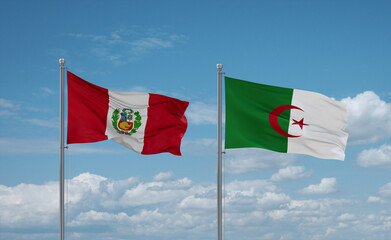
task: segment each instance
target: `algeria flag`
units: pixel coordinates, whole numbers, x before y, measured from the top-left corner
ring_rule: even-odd
[[[345,105],[321,94],[312,92],[266,85],[225,77],[226,114],[225,131],[225,149],[254,147],[263,148],[279,152],[306,154],[320,158],[344,160],[345,156],[345,151],[348,135],[345,130],[347,123],[347,113]]]
[[[141,154],[153,154],[167,152],[177,155],[181,155],[180,148],[181,140],[185,133],[187,128],[187,120],[184,114],[187,108],[189,103],[187,102],[161,95],[146,93],[127,93],[112,91],[92,84],[67,71],[68,93],[68,117],[67,140],[67,144],[95,142],[111,139],[120,144]]]

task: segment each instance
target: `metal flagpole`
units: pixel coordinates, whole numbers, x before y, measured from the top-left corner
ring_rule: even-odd
[[[65,217],[64,210],[64,81],[65,59],[61,58],[59,59],[60,67],[60,187],[60,192],[59,196],[60,200],[60,240],[64,240],[65,226],[64,215]]]
[[[217,100],[218,108],[217,138],[218,140],[218,154],[217,177],[217,206],[218,214],[217,212],[218,220],[217,218],[218,226],[218,240],[222,240],[222,74],[221,69],[222,71],[223,65],[221,64],[217,64],[217,68],[218,96],[218,102]]]

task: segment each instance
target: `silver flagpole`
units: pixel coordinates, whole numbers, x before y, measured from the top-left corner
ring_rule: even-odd
[[[60,67],[60,187],[60,192],[59,196],[60,200],[60,240],[64,240],[65,226],[64,215],[65,217],[64,210],[64,81],[65,59],[61,58],[59,59]]]
[[[217,100],[218,108],[218,118],[217,129],[218,149],[217,182],[217,206],[218,214],[217,212],[218,220],[217,218],[218,226],[218,240],[222,240],[222,74],[221,69],[222,71],[223,65],[221,64],[217,64],[217,68],[218,96],[218,102]]]

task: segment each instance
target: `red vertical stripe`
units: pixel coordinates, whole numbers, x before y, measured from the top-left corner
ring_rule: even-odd
[[[67,140],[67,144],[76,143],[82,143],[102,141],[108,139],[105,134],[108,108],[109,102],[108,90],[90,83],[82,79],[68,71],[67,73],[68,93],[68,117]]]
[[[189,104],[188,102],[187,102],[157,94],[149,94],[149,100],[148,117],[145,132],[143,149],[142,154],[154,154],[164,152],[168,152],[177,155],[181,155],[180,149],[181,141],[187,129],[187,120],[184,114]]]

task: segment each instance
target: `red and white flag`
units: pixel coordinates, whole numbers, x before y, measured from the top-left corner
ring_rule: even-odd
[[[168,152],[177,155],[181,155],[180,148],[181,141],[187,129],[187,120],[184,114],[189,104],[190,103],[162,95],[147,93],[117,92],[106,89],[90,83],[67,71],[68,93],[68,117],[67,140],[67,144],[96,142],[111,139],[120,144],[141,154],[155,154],[164,152]]]

